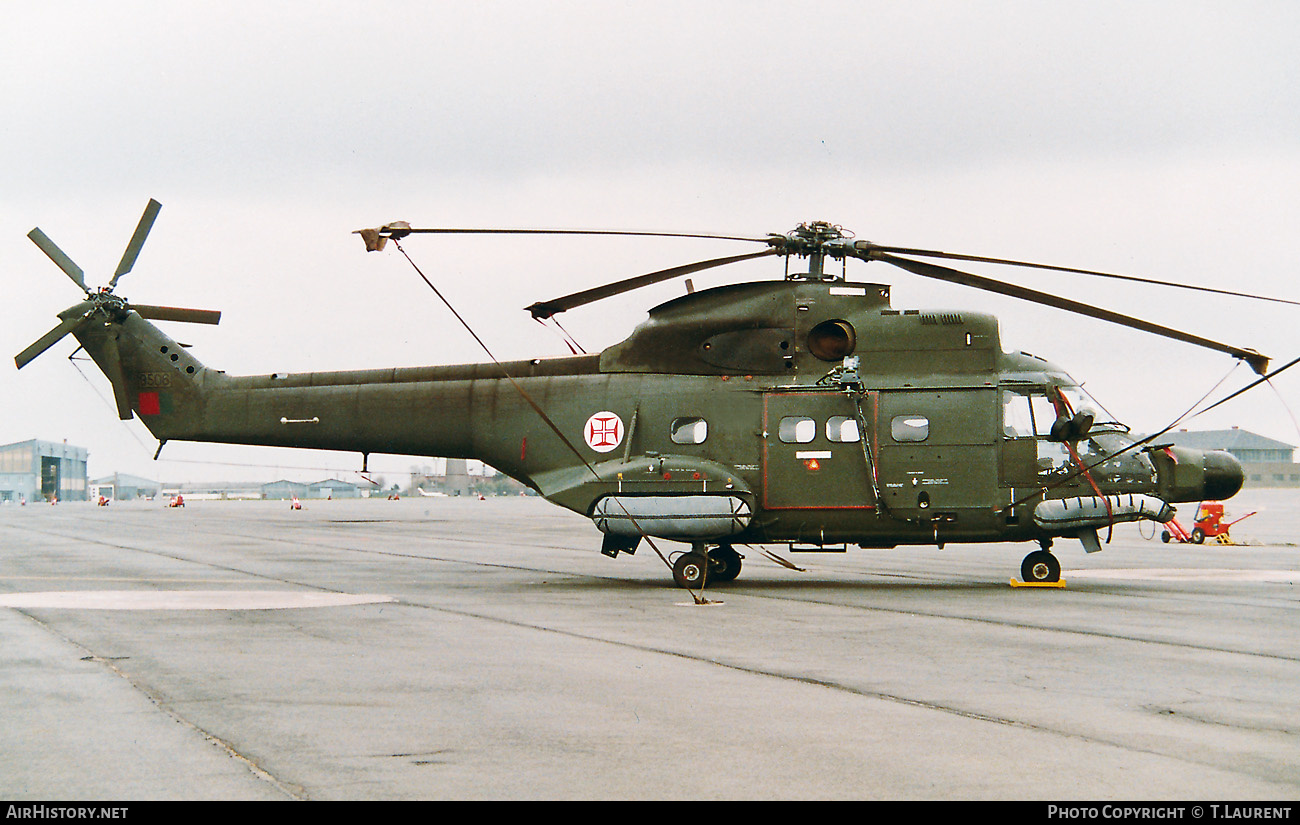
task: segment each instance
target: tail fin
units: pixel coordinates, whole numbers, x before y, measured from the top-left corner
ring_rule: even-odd
[[[86,325],[72,333],[112,384],[120,419],[128,420],[135,414],[155,436],[161,439],[180,438],[199,431],[202,424],[206,397],[212,385],[224,381],[224,374],[206,367],[189,353],[186,348],[134,312],[129,312],[124,318]]]

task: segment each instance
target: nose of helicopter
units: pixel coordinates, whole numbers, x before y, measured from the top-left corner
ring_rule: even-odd
[[[1220,500],[1229,498],[1239,492],[1244,483],[1244,472],[1242,466],[1236,458],[1226,451],[1206,451],[1204,455],[1204,497],[1209,500]]]

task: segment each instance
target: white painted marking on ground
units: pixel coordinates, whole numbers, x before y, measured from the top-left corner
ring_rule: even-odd
[[[161,591],[132,590],[128,591],[64,591],[0,594],[0,607],[102,610],[266,610],[332,607],[393,602],[395,597],[375,594],[345,594],[310,591],[193,591],[183,590]]]
[[[1117,579],[1171,581],[1251,582],[1294,583],[1300,580],[1300,570],[1260,570],[1213,568],[1166,568],[1136,569],[1112,569],[1068,570],[1068,576],[1072,579]]]

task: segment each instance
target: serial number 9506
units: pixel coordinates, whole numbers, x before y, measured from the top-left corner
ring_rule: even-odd
[[[140,385],[144,388],[170,388],[172,381],[172,375],[165,373],[140,373]]]

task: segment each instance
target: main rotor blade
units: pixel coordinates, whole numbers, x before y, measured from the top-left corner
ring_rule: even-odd
[[[759,252],[707,260],[662,270],[575,293],[548,301],[535,303],[525,308],[535,319],[546,319],[560,312],[639,288],[707,269],[780,253],[774,249],[768,249]]]
[[[1053,295],[941,266],[881,253],[873,257],[919,275],[988,291],[1046,305],[1222,352],[1246,361],[1257,373],[1262,374],[1266,371],[1269,359],[1255,350],[1239,348],[1101,308]]]
[[[1076,268],[1006,259],[900,247],[882,246],[863,241],[854,244],[856,250],[865,250],[869,255],[874,252],[899,254],[986,263],[1086,275],[1230,296],[1300,306],[1300,301],[1291,300],[1161,280]]]
[[[505,234],[618,236],[688,238],[757,242],[768,243],[768,238],[760,238],[723,235],[623,230],[541,229],[464,228],[416,228],[406,227],[396,228],[382,227],[380,232],[389,231],[395,236],[401,237],[407,234]]]
[[[39,228],[35,228],[28,233],[28,237],[85,292],[89,295],[90,291],[86,286],[84,279],[84,271],[78,266]]]
[[[16,368],[21,369],[59,341],[66,335],[75,330],[87,320],[83,314],[63,321],[21,352],[15,358]]]
[[[161,204],[154,199],[150,199],[119,264],[108,286],[110,290],[114,288],[119,278],[131,270],[159,212]]]
[[[215,325],[219,323],[221,315],[221,311],[216,311],[184,308],[130,304],[130,309],[135,310],[142,318],[153,320],[175,321]]]

